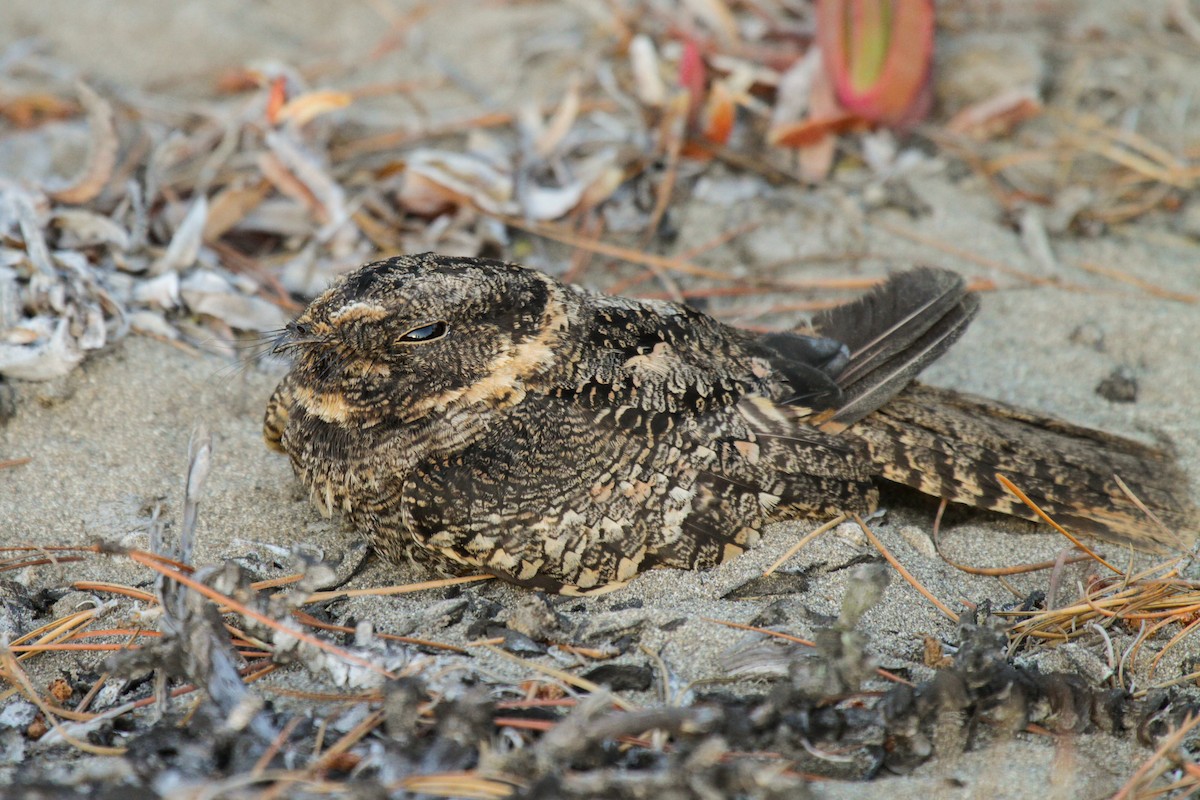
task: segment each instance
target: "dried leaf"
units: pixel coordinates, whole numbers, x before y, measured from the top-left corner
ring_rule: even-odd
[[[59,208],[54,213],[50,221],[62,231],[57,246],[67,248],[82,248],[100,245],[110,245],[120,251],[127,251],[130,247],[130,235],[124,228],[109,217],[85,209],[71,208]]]
[[[287,75],[277,75],[271,80],[265,113],[268,122],[272,125],[277,124],[279,112],[286,102]]]
[[[68,374],[84,357],[69,331],[70,321],[66,316],[56,320],[43,315],[26,320],[17,328],[5,333],[0,339],[0,374],[21,380],[46,381]]]
[[[278,131],[271,131],[266,134],[266,142],[272,153],[293,177],[302,184],[306,191],[317,204],[314,213],[319,222],[328,226],[340,226],[350,217],[346,206],[344,190],[323,167],[317,158],[306,150],[292,138]]]
[[[70,204],[83,204],[95,198],[101,193],[111,177],[116,164],[119,142],[115,128],[113,111],[111,105],[85,84],[80,83],[77,88],[81,103],[88,113],[89,135],[89,144],[87,160],[81,173],[66,186],[59,188],[47,187],[48,194],[59,202]]]
[[[638,34],[630,41],[629,52],[630,64],[634,79],[636,96],[643,105],[653,108],[661,107],[665,103],[667,94],[666,86],[663,80],[659,56],[652,39],[644,34]]]
[[[1021,123],[1042,113],[1042,105],[1034,90],[1026,88],[1018,88],[1006,91],[986,100],[963,108],[946,124],[947,130],[981,140],[1005,135]]]
[[[179,332],[156,311],[141,309],[129,314],[130,328],[136,333],[171,340],[179,339]]]
[[[354,97],[346,92],[325,90],[307,92],[284,103],[278,110],[274,117],[275,124],[290,122],[301,128],[317,116],[348,107],[351,103]]]
[[[196,270],[182,282],[181,293],[184,303],[194,313],[214,317],[232,328],[253,331],[264,331],[280,328],[289,321],[289,315],[277,306],[260,298],[246,296],[238,292],[228,280],[212,270]]]
[[[470,204],[488,213],[509,215],[519,213],[519,209],[513,201],[514,186],[512,178],[483,160],[470,155],[450,151],[418,150],[410,155],[399,196],[401,203],[415,213],[438,213],[448,204],[457,205]]]
[[[556,150],[575,123],[580,109],[580,88],[578,79],[573,79],[566,93],[547,126],[535,143],[534,148],[536,154],[542,158],[547,158]]]
[[[207,199],[201,194],[195,199],[177,230],[174,233],[165,253],[150,266],[149,274],[156,275],[169,271],[176,271],[193,266],[198,257],[208,210]]]
[[[17,220],[29,260],[41,276],[56,282],[57,271],[52,261],[43,233],[43,226],[35,210],[35,203],[38,198],[31,193],[11,188],[5,190],[0,197],[4,202],[6,213],[11,213]]]
[[[724,81],[716,81],[711,88],[705,108],[703,127],[701,131],[703,137],[708,140],[720,144],[728,143],[736,118],[736,105],[733,94],[728,88]]]
[[[541,221],[557,219],[565,215],[578,204],[587,186],[584,181],[576,181],[562,187],[531,186],[522,193],[521,202],[523,212],[530,219]]]
[[[692,13],[716,34],[726,44],[731,44],[737,42],[739,37],[736,19],[729,7],[721,0],[685,0],[685,4]]]
[[[858,122],[857,118],[849,115],[841,108],[835,96],[832,84],[822,62],[818,62],[813,74],[808,103],[808,118],[799,122],[774,126],[768,135],[770,143],[777,146],[793,147],[799,149],[800,171],[805,180],[822,181],[832,167],[836,145],[834,135],[851,127]],[[819,58],[819,54],[814,54],[812,58]]]
[[[236,226],[254,209],[262,202],[270,191],[270,182],[263,180],[250,186],[230,185],[213,197],[202,234],[202,240],[206,243],[214,242],[228,231]]]
[[[0,117],[4,117],[15,127],[24,129],[36,127],[50,121],[68,119],[78,114],[81,109],[78,105],[48,93],[32,93],[9,99],[0,100]]]
[[[181,302],[180,289],[180,281],[178,273],[172,270],[150,280],[141,281],[135,285],[132,295],[136,302],[162,309],[170,309],[177,308]]]

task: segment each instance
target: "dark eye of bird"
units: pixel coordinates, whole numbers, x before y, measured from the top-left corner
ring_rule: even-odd
[[[439,321],[411,329],[400,337],[400,341],[405,342],[427,342],[441,337],[445,335],[447,331],[447,323]]]

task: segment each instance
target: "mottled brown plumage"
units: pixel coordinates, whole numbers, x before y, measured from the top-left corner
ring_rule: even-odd
[[[685,306],[599,295],[514,264],[425,254],[372,263],[346,277],[313,302],[276,345],[293,356],[293,366],[270,400],[264,426],[268,444],[286,453],[322,511],[345,513],[387,557],[431,558],[443,568],[484,570],[516,583],[567,593],[595,593],[620,585],[645,568],[710,568],[754,545],[764,524],[781,519],[873,510],[878,480],[894,481],[949,500],[1030,518],[1031,512],[1002,489],[995,476],[1003,473],[1065,525],[1145,547],[1180,546],[1186,510],[1172,495],[1178,474],[1162,453],[1135,443],[911,381],[965,329],[978,304],[956,274],[927,268],[899,274],[869,296],[817,316],[811,334],[759,334],[729,327]],[[1118,486],[1115,471],[1167,526],[1154,525]]]

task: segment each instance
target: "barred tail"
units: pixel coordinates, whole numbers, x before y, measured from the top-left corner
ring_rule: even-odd
[[[1190,546],[1195,538],[1196,512],[1179,499],[1187,494],[1187,482],[1167,454],[1139,443],[955,392],[914,384],[874,413],[854,425],[849,432],[865,440],[883,478],[944,499],[1028,519],[1037,519],[1035,513],[1003,487],[996,476],[1003,475],[1065,528],[1148,550],[1178,549]]]

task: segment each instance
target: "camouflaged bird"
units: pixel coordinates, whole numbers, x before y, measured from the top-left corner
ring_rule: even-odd
[[[1030,519],[1035,515],[997,482],[1002,473],[1064,526],[1149,548],[1182,545],[1171,530],[1187,513],[1171,494],[1179,475],[1164,454],[1137,443],[912,381],[964,331],[979,303],[956,274],[929,268],[900,273],[862,299],[817,315],[810,333],[759,334],[730,327],[684,305],[601,295],[511,263],[423,254],[372,263],[339,280],[288,326],[274,349],[291,354],[294,364],[269,401],[265,422],[266,442],[287,455],[323,513],[343,512],[385,557],[432,559],[442,570],[482,570],[518,584],[569,594],[591,594],[615,588],[647,568],[710,568],[752,547],[769,521],[874,510],[881,479],[949,500]],[[1115,473],[1163,523],[1155,526],[1119,486]]]

